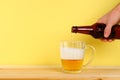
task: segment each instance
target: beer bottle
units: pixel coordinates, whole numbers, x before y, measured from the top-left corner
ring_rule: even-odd
[[[102,23],[96,23],[90,26],[73,26],[71,30],[73,34],[74,33],[81,33],[90,35],[94,37],[95,38],[99,38],[112,39],[120,39],[120,25],[114,25],[111,30],[111,33],[108,38],[105,38],[104,35],[104,30],[106,26],[106,24]]]

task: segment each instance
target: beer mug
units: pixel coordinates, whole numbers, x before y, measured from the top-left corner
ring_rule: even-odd
[[[86,43],[81,41],[62,41],[60,45],[60,50],[61,58],[62,68],[64,72],[73,73],[77,73],[81,72],[82,68],[82,67],[87,65],[92,61],[94,57],[95,49],[94,47],[90,45],[86,45]],[[92,54],[91,55],[87,63],[85,64],[83,64],[84,58],[84,54],[87,49],[91,49],[91,51],[88,51]]]

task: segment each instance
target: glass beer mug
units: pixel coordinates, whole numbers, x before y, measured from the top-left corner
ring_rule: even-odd
[[[90,45],[86,45],[85,42],[79,41],[62,41],[60,45],[61,60],[62,66],[63,71],[69,73],[77,73],[81,72],[82,68],[82,67],[87,65],[93,60],[94,56],[95,48],[94,47]],[[91,52],[91,55],[88,62],[84,65],[83,66],[84,54],[87,49],[91,49],[90,54]]]

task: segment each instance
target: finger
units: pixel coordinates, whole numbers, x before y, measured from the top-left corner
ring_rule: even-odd
[[[108,39],[108,42],[112,42],[114,40],[112,39]]]
[[[115,40],[113,39],[106,39],[102,38],[104,39],[99,39],[103,42],[113,42]]]
[[[111,33],[111,31],[112,25],[108,24],[105,28],[104,33],[104,37],[107,38],[108,38]]]
[[[108,42],[107,39],[99,39],[104,42]]]

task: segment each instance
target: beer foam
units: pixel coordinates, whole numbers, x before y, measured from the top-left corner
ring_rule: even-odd
[[[60,52],[61,50],[61,59],[69,59],[74,60],[83,59],[84,55],[84,49],[74,48],[70,48],[66,47],[62,48],[62,46]]]

